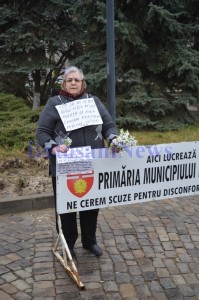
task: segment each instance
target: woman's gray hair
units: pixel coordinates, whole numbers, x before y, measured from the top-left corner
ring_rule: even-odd
[[[82,81],[84,79],[84,75],[81,69],[78,68],[74,66],[69,66],[71,67],[66,68],[63,76],[63,80],[65,80],[67,78],[68,74],[74,72],[78,72],[80,74]]]

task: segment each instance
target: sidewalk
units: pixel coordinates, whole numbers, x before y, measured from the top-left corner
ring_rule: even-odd
[[[183,299],[195,300],[199,299],[199,196],[179,198],[163,200],[123,206],[113,207],[100,210],[97,233],[99,243],[105,254],[98,258],[81,248],[80,237],[75,248],[77,259],[76,263],[82,280],[87,290],[80,291],[58,261],[53,257],[51,249],[54,244],[56,236],[54,222],[54,208],[40,209],[48,206],[36,198],[36,203],[40,203],[40,207],[28,207],[29,211],[5,214],[0,215],[0,300],[7,300],[13,299],[22,300],[30,299],[39,300],[50,299],[81,300],[137,300],[154,299],[163,300],[170,299],[174,300]],[[11,203],[7,203],[6,213]]]

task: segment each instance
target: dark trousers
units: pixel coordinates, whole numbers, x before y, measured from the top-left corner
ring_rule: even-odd
[[[85,247],[96,244],[96,237],[97,219],[99,211],[99,209],[93,209],[95,210],[80,211],[79,213],[80,221],[81,235],[81,239],[83,247]],[[68,246],[73,248],[78,237],[77,220],[77,216],[76,212],[72,212],[74,213],[68,213],[62,214],[60,215],[62,227],[62,230]],[[55,205],[56,223],[57,233],[58,231],[57,215],[56,208],[56,177],[52,177],[52,181],[54,194]]]

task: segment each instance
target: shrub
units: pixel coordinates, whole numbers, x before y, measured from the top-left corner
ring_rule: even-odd
[[[0,124],[1,122],[0,135],[1,144],[0,148],[9,150],[13,150],[15,148],[23,150],[26,144],[28,145],[29,141],[35,139],[35,131],[37,122],[42,108],[36,110],[32,110],[28,102],[21,98],[17,98],[16,96],[12,95],[4,94],[0,94]]]

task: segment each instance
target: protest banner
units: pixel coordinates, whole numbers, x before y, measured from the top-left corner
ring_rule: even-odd
[[[136,146],[131,148],[127,148],[124,153],[112,154],[108,148],[98,149],[92,149],[92,164],[90,161],[90,152],[88,156],[87,171],[70,174],[60,174],[57,171],[57,209],[59,214],[113,206],[124,205],[130,204],[183,196],[187,196],[199,194],[199,183],[198,179],[199,175],[199,142],[182,142],[184,143],[163,144],[151,146]],[[85,165],[86,152],[79,148],[78,164],[81,164],[80,159],[82,152],[82,161]],[[57,169],[64,170],[62,167]]]

